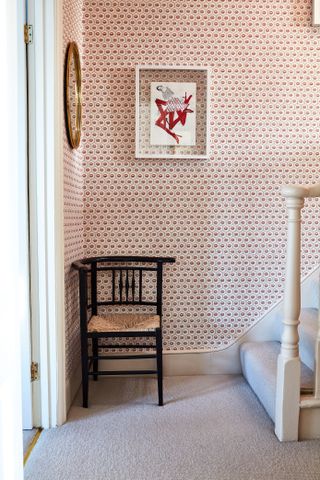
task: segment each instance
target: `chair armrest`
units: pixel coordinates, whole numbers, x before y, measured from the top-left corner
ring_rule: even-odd
[[[72,263],[71,267],[79,271],[83,270],[88,271],[92,270],[91,269],[91,265],[89,264],[82,263],[82,260],[79,260]]]
[[[96,262],[133,262],[154,263],[174,263],[176,258],[170,257],[163,257],[141,256],[128,256],[106,256],[92,257],[81,260],[81,262],[89,263]]]
[[[94,262],[133,262],[156,263],[174,263],[176,258],[170,257],[155,257],[133,256],[102,256],[100,257],[91,257],[79,260],[72,263],[72,268],[73,268],[79,271],[83,270],[87,271],[91,271],[91,264]]]

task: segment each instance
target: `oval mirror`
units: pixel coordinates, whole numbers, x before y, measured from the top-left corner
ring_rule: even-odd
[[[80,145],[82,118],[82,107],[81,84],[81,69],[80,58],[78,48],[76,42],[71,42],[68,46],[67,53],[65,77],[65,92],[66,114],[68,137],[70,144],[72,148],[76,148]]]

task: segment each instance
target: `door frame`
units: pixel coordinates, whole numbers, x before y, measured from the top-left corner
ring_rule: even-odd
[[[1,158],[0,165],[1,184],[0,195],[0,216],[1,228],[3,233],[0,237],[2,279],[1,288],[1,312],[2,316],[0,346],[0,362],[2,366],[0,374],[0,478],[9,478],[13,480],[23,479],[22,426],[21,352],[22,334],[21,325],[23,321],[24,311],[23,301],[25,289],[25,278],[24,267],[21,272],[20,247],[20,235],[21,231],[20,216],[21,194],[20,186],[22,182],[21,163],[25,165],[26,150],[24,142],[25,136],[24,130],[25,120],[20,108],[21,94],[20,70],[21,66],[21,53],[24,49],[23,40],[23,3],[19,0],[14,2],[0,2],[0,13],[3,24],[0,33],[0,55],[2,70],[0,77],[0,101],[2,112],[0,119]],[[19,144],[20,133],[23,137]]]
[[[66,418],[65,357],[64,269],[63,167],[63,60],[62,56],[63,28],[63,19],[62,0],[28,0],[29,8],[28,24],[33,25],[33,42],[28,45],[29,93],[29,154],[30,254],[32,330],[32,360],[39,363],[39,380],[33,382],[34,425],[46,428],[54,427],[63,423]]]
[[[21,304],[22,309],[21,336],[22,340],[21,345],[21,366],[22,388],[22,425],[23,429],[33,429],[33,399],[30,369],[31,361],[31,332],[30,297],[29,244],[28,173],[28,134],[27,117],[28,113],[27,106],[27,75],[26,52],[26,46],[23,42],[19,42],[18,49],[19,89],[18,103],[20,134],[19,135],[19,141],[17,145],[19,153],[19,222],[20,228],[19,245],[21,276],[23,276],[23,300]],[[26,21],[26,13],[25,2],[28,0],[19,0],[20,19],[19,23],[20,33]]]

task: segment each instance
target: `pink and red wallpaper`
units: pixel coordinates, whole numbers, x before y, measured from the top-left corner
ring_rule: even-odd
[[[175,256],[178,262],[165,273],[164,318],[164,347],[171,350],[220,349],[230,344],[256,321],[282,296],[284,271],[286,232],[286,209],[280,194],[281,184],[292,182],[312,183],[318,181],[320,118],[320,30],[311,26],[311,2],[306,0],[223,0],[133,1],[83,0],[83,42],[84,122],[82,151],[76,154],[76,166],[66,158],[66,270],[75,256],[104,254],[142,254]],[[210,119],[211,155],[209,160],[135,159],[135,64],[209,66],[211,73],[211,100]],[[319,262],[319,203],[310,199],[304,212],[303,269],[304,275]],[[71,292],[67,304],[69,349],[73,351],[78,326],[74,319]],[[81,192],[83,187],[83,211]]]
[[[80,355],[79,326],[78,299],[78,283],[77,273],[70,269],[71,263],[76,260],[85,256],[84,243],[84,233],[83,224],[84,220],[83,209],[83,195],[84,187],[83,164],[83,149],[82,144],[76,151],[70,148],[65,129],[64,134],[64,202],[65,254],[65,298],[66,320],[66,363],[67,377],[69,378],[78,366]],[[63,6],[63,30],[64,36],[63,41],[64,57],[65,57],[68,43],[76,40],[80,54],[83,58],[82,48],[83,26],[82,18],[83,16],[83,0],[65,0]]]

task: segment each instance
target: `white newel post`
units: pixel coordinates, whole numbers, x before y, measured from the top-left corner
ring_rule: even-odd
[[[298,439],[299,414],[300,390],[300,375],[299,342],[298,328],[301,304],[300,297],[300,259],[301,237],[301,210],[304,205],[304,197],[306,193],[304,187],[288,187],[283,188],[282,194],[286,199],[286,204],[288,211],[288,232],[287,255],[285,288],[284,299],[284,309],[283,328],[281,352],[278,358],[277,374],[276,405],[275,432],[280,441],[294,441]]]

